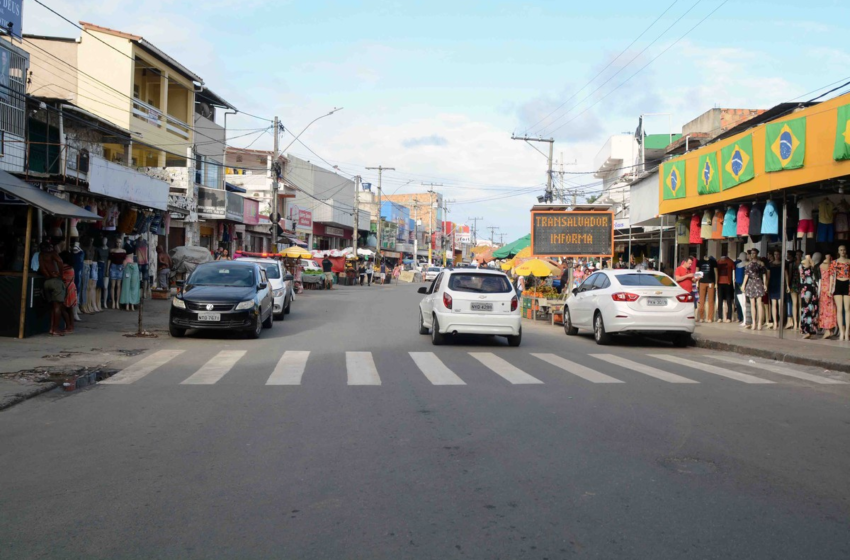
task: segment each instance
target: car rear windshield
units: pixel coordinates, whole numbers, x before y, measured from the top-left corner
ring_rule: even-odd
[[[448,288],[453,291],[481,293],[507,293],[512,291],[512,287],[506,276],[501,275],[470,273],[451,274]]]
[[[280,273],[280,269],[278,265],[269,263],[270,264],[263,264],[266,274],[269,279],[277,279],[281,278]]]
[[[622,274],[616,276],[618,282],[624,286],[630,286],[675,287],[676,283],[669,277],[665,275],[641,273],[631,273],[629,274]]]
[[[430,267],[428,270],[428,272],[440,272],[441,269],[437,267]]]
[[[193,285],[225,286],[248,287],[255,285],[254,277],[254,273],[252,269],[244,266],[202,267],[197,268],[190,278],[188,284]]]

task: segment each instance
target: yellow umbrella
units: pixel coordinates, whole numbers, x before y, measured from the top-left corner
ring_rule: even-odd
[[[523,263],[516,268],[514,272],[518,275],[525,276],[531,275],[539,277],[546,277],[558,273],[559,268],[545,261],[538,259],[532,259]]]
[[[506,271],[512,269],[514,266],[514,259],[511,259],[501,264],[501,269]]]
[[[531,247],[529,246],[524,248],[517,253],[514,258],[517,259],[526,259],[531,257],[532,256]]]
[[[291,246],[280,253],[280,256],[288,258],[312,258],[312,254],[308,251],[296,246]]]

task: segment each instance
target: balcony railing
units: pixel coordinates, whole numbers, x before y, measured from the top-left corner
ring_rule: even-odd
[[[145,103],[138,99],[134,99],[133,104],[133,116],[149,124],[158,128],[165,128],[168,132],[185,140],[189,140],[190,136],[190,125],[175,117],[165,114],[158,108],[152,105]]]

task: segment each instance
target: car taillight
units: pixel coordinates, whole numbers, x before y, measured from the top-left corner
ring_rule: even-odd
[[[612,294],[612,299],[615,301],[624,302],[628,301],[629,302],[633,302],[639,299],[639,295],[631,293],[622,292],[620,293],[616,293]]]
[[[443,296],[443,302],[444,306],[448,309],[452,309],[452,298],[448,293],[444,293]]]
[[[675,297],[680,302],[686,303],[689,302],[694,302],[694,298],[693,294],[689,293],[684,293],[686,294],[681,294]]]
[[[518,300],[517,296],[513,296],[511,302],[511,311],[515,311],[517,309],[518,305]]]

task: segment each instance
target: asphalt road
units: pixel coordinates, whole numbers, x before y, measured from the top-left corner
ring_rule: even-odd
[[[503,340],[469,337],[438,348],[416,331],[416,284],[316,292],[297,299],[288,318],[254,342],[227,333],[209,338],[164,339],[156,350],[131,359],[113,383],[71,393],[51,392],[0,414],[0,558],[62,558],[288,558],[367,559],[432,558],[839,559],[850,558],[850,385],[819,385],[818,379],[850,381],[850,377],[788,365],[791,371],[815,374],[814,380],[790,377],[733,356],[637,339],[601,349],[589,336],[565,337],[562,329],[526,322],[522,347],[510,349]],[[720,369],[703,372],[699,363]]]

